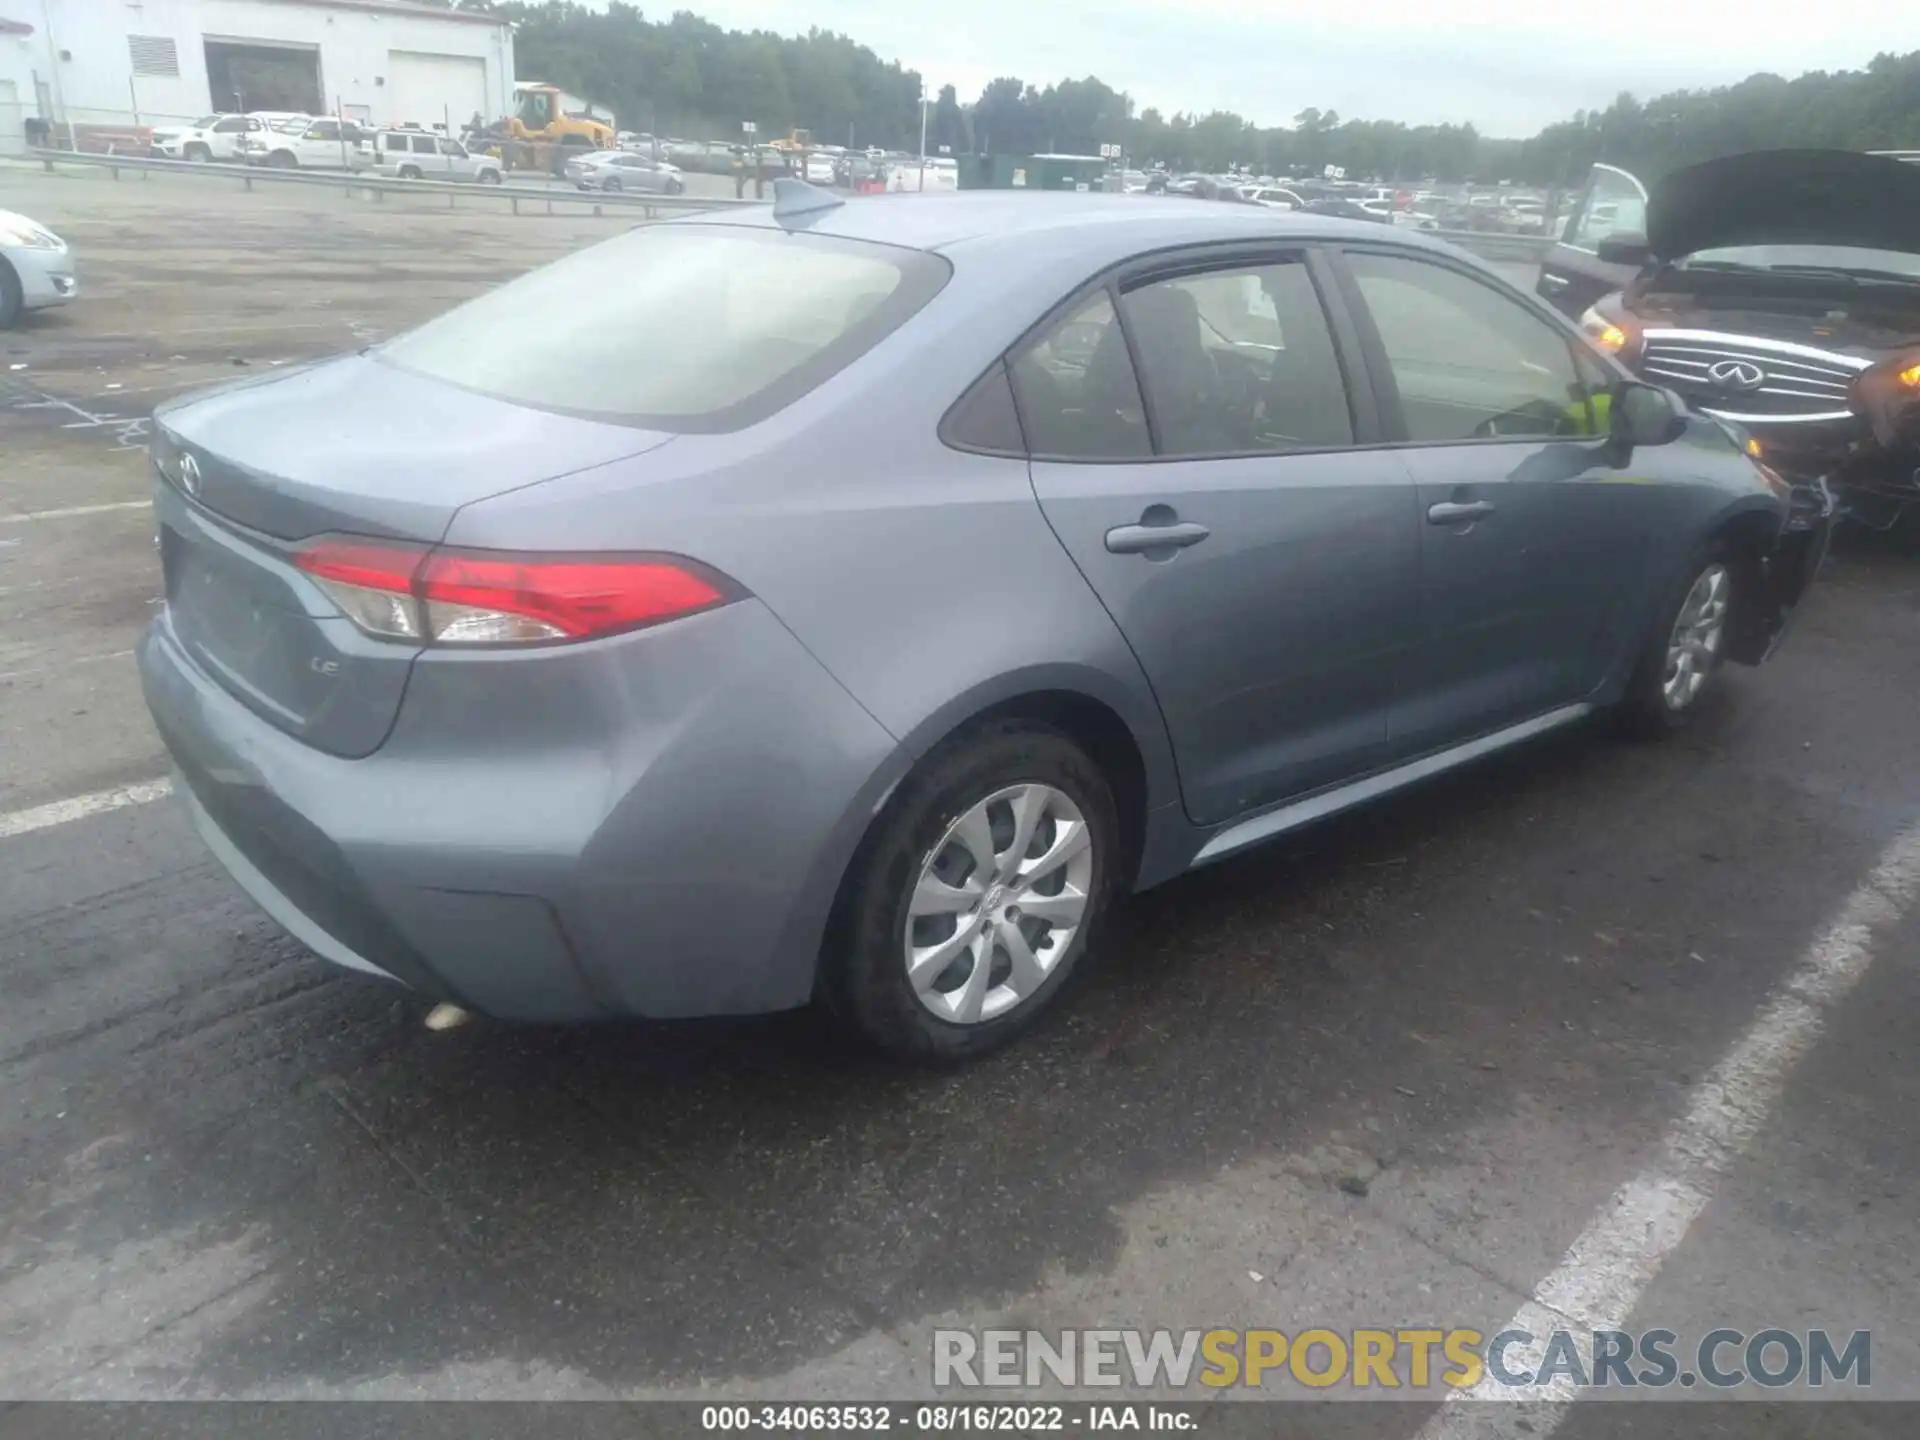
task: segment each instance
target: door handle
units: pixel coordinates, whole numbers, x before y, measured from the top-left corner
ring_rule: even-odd
[[[1211,532],[1207,527],[1193,521],[1156,524],[1131,524],[1110,529],[1105,536],[1105,545],[1109,552],[1117,554],[1134,554],[1181,549],[1207,539]]]
[[[1442,502],[1431,505],[1427,513],[1429,522],[1438,525],[1448,525],[1471,521],[1493,514],[1496,508],[1492,501],[1480,500],[1468,502]]]
[[[1543,272],[1539,282],[1542,288],[1556,293],[1566,288],[1569,282],[1567,277],[1550,273]]]

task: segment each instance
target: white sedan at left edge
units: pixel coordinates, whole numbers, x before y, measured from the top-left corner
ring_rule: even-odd
[[[67,243],[56,234],[23,215],[0,209],[0,330],[16,325],[26,311],[62,304],[76,297],[77,287],[73,257]]]

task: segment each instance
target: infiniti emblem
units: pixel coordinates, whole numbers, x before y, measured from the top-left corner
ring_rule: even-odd
[[[182,454],[179,468],[181,486],[188,495],[198,497],[201,479],[200,469],[196,460],[191,454]]]
[[[1761,389],[1766,380],[1766,373],[1759,365],[1747,360],[1731,359],[1715,362],[1708,367],[1706,373],[1708,379],[1721,389],[1745,392]]]

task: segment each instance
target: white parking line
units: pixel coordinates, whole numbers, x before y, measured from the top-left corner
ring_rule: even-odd
[[[1505,1328],[1540,1336],[1538,1343],[1508,1348],[1508,1371],[1538,1369],[1548,1332],[1622,1328],[1657,1273],[1710,1201],[1715,1184],[1760,1130],[1793,1068],[1817,1037],[1824,1011],[1848,995],[1872,965],[1874,936],[1897,922],[1920,888],[1920,828],[1896,838],[1741,1038],[1691,1094],[1686,1112],[1667,1134],[1655,1164],[1613,1195]],[[1415,1440],[1542,1440],[1563,1422],[1579,1391],[1564,1375],[1539,1388],[1504,1386],[1488,1375],[1470,1390],[1452,1392],[1447,1401],[1517,1400],[1528,1403],[1501,1405],[1442,1404]],[[1580,1344],[1582,1364],[1591,1366],[1590,1345]]]
[[[15,524],[79,517],[121,511],[150,508],[152,502],[148,499],[129,502],[118,502],[60,508],[34,512],[19,512],[0,515],[0,525]]]
[[[171,795],[171,780],[163,779],[86,794],[32,808],[0,814],[0,840],[71,822],[95,814],[150,802]]]

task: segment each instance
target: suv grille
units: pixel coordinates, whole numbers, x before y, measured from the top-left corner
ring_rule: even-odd
[[[1832,418],[1849,413],[1848,386],[1869,361],[1799,345],[1707,331],[1655,330],[1646,332],[1638,368],[1647,376],[1674,387],[1692,404],[1729,417],[1780,420]]]

